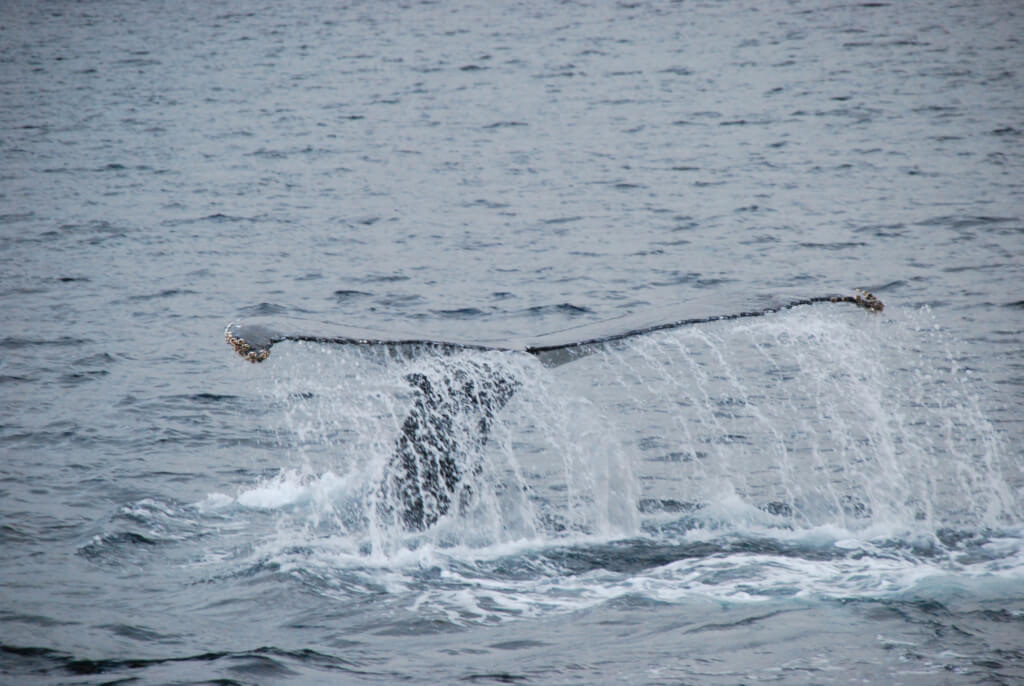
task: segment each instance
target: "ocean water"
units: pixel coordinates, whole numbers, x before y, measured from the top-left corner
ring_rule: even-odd
[[[1016,2],[670,2],[56,2],[0,2],[0,682],[15,684],[159,683],[1012,684],[1024,682],[1024,17]],[[519,390],[494,417],[489,438],[453,455],[466,474],[467,497],[431,527],[410,533],[386,516],[380,483],[413,397],[408,375],[431,379],[513,380]],[[312,334],[339,325],[426,338],[512,342],[556,331],[616,334],[625,324],[739,312],[769,301],[855,291],[871,290],[887,304],[880,314],[841,304],[813,304],[762,317],[704,323],[618,341],[556,368],[515,350],[388,355],[372,347],[280,342],[260,365],[245,364],[222,340],[228,321],[253,321]]]

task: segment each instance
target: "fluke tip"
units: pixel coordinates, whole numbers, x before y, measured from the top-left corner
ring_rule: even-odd
[[[228,344],[231,345],[240,356],[252,363],[262,362],[269,357],[270,352],[268,348],[257,350],[249,343],[245,339],[235,335],[232,331],[230,323],[225,330],[225,339]]]

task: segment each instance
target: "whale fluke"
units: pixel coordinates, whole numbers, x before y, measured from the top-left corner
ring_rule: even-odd
[[[482,452],[496,413],[504,407],[520,385],[516,379],[500,373],[486,363],[469,361],[450,375],[433,379],[420,372],[404,377],[416,393],[412,407],[404,421],[378,491],[378,513],[385,521],[394,521],[410,532],[426,529],[451,510],[452,506],[466,503],[472,496],[466,470],[478,472],[482,466],[472,460]],[[261,324],[245,325],[228,324],[224,337],[240,356],[253,363],[266,361],[272,346],[283,341],[300,341],[341,345],[378,346],[398,356],[411,357],[426,353],[456,354],[461,351],[500,351],[532,354],[547,366],[557,366],[590,354],[604,345],[645,334],[690,325],[766,315],[780,311],[818,303],[848,303],[876,313],[884,309],[883,303],[871,293],[860,291],[853,295],[831,295],[800,299],[729,314],[678,318],[626,327],[623,318],[603,323],[599,335],[585,335],[593,326],[577,327],[541,336],[527,343],[506,345],[477,342],[442,341],[428,338],[380,336],[369,330],[346,326],[339,335],[313,335],[278,332]],[[766,511],[775,515],[783,511],[770,503]],[[606,331],[615,324],[619,330]]]
[[[828,295],[797,299],[739,312],[678,318],[615,330],[623,318],[545,334],[521,344],[441,340],[416,336],[394,337],[358,327],[329,325],[324,328],[341,329],[340,335],[292,333],[280,332],[260,324],[228,324],[225,330],[225,339],[243,358],[253,363],[266,361],[274,344],[287,341],[343,345],[378,346],[397,353],[414,354],[424,352],[451,354],[463,351],[497,350],[533,354],[547,366],[558,366],[588,354],[603,345],[654,332],[696,324],[763,316],[798,307],[824,303],[848,303],[873,312],[881,312],[884,308],[882,301],[868,291],[858,291],[853,295]],[[599,326],[601,333],[589,337],[579,333]]]

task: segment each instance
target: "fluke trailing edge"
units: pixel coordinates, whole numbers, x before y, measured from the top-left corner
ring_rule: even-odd
[[[519,381],[483,362],[472,361],[446,378],[433,380],[418,372],[405,376],[414,392],[412,407],[404,420],[378,490],[378,513],[384,520],[396,522],[406,530],[415,531],[430,527],[455,506],[463,504],[473,497],[466,474],[481,470],[477,459],[487,439],[496,413],[504,408],[519,386]],[[606,344],[649,333],[693,324],[760,316],[815,303],[850,303],[874,312],[883,311],[883,303],[870,293],[860,292],[851,296],[824,296],[794,300],[731,314],[680,318],[634,326],[620,326],[616,332],[586,336],[586,326],[547,335],[521,345],[447,341],[413,337],[391,338],[353,327],[345,327],[339,335],[284,334],[262,325],[229,325],[224,333],[227,341],[242,357],[254,363],[266,360],[273,345],[287,340],[342,345],[378,346],[404,356],[414,356],[418,353],[455,354],[461,351],[500,351],[537,356],[546,366],[557,366],[586,355]]]
[[[493,350],[528,353],[537,357],[547,366],[557,366],[586,355],[602,345],[657,331],[710,322],[762,316],[793,308],[820,303],[849,303],[878,313],[884,309],[883,302],[869,292],[859,291],[854,295],[829,295],[797,299],[727,314],[702,315],[668,320],[634,327],[612,328],[621,320],[613,320],[603,323],[612,332],[590,336],[582,335],[566,340],[566,336],[583,329],[571,329],[541,336],[521,345],[509,344],[495,344],[473,341],[464,342],[439,340],[426,337],[391,337],[356,327],[343,327],[340,335],[295,333],[280,332],[262,325],[246,325],[231,323],[225,328],[225,340],[245,359],[254,363],[266,360],[273,345],[284,341],[307,342],[340,345],[358,345],[410,350],[421,348],[434,352],[451,353],[470,350]]]

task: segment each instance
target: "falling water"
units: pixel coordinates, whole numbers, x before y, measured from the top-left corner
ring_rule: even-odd
[[[978,405],[968,371],[958,366],[941,331],[927,325],[927,312],[868,321],[822,312],[808,312],[737,324],[696,327],[638,339],[601,355],[600,366],[616,371],[598,383],[623,411],[628,404],[643,421],[632,428],[638,456],[657,476],[647,479],[654,496],[700,503],[730,495],[784,517],[795,527],[830,524],[849,529],[880,527],[936,528],[998,526],[1020,519],[1020,504],[1006,484],[1007,457],[998,435]],[[920,346],[944,346],[946,366],[936,367],[926,362]]]
[[[521,541],[613,540],[636,536],[673,537],[681,530],[757,527],[795,531],[826,527],[867,537],[940,537],[947,532],[1000,527],[1020,520],[1020,501],[1006,482],[1010,466],[998,435],[979,406],[970,375],[956,363],[949,341],[931,322],[928,312],[890,314],[875,318],[822,306],[745,322],[723,322],[658,333],[607,346],[573,364],[549,370],[524,353],[470,352],[444,356],[425,348],[399,355],[368,349],[307,345],[284,346],[270,369],[268,392],[284,418],[277,434],[290,466],[238,499],[244,504],[286,505],[281,526],[342,542],[356,556],[383,560],[406,549],[459,547],[478,549]],[[438,388],[453,377],[474,379],[480,387],[512,378],[519,388],[507,406],[455,412],[450,430],[459,436],[454,453],[431,458],[457,460],[465,487],[458,503],[424,531],[410,531],[385,513],[397,505],[381,487],[415,395],[410,375],[421,375]],[[473,440],[481,414],[495,410],[487,441]],[[928,365],[920,347],[943,347],[946,366]]]
[[[243,504],[280,506],[275,497],[303,505],[298,511],[302,527],[351,538],[365,555],[388,555],[403,547],[468,545],[478,547],[511,541],[578,534],[606,537],[629,534],[636,529],[634,481],[629,460],[620,452],[589,400],[557,391],[556,382],[536,360],[525,354],[479,351],[446,356],[425,348],[400,356],[364,349],[302,345],[278,355],[281,371],[271,377],[269,393],[284,416],[277,439],[292,452],[294,465],[240,498]],[[472,380],[481,388],[500,380],[514,380],[519,389],[506,408],[492,408],[486,400],[474,408],[461,407],[449,420],[455,446],[454,455],[428,454],[428,460],[454,459],[459,464],[465,495],[427,531],[410,531],[388,513],[401,505],[395,493],[381,490],[417,392],[409,383],[412,377],[426,378],[434,389],[444,389],[446,381],[456,377]],[[482,415],[496,414],[485,442],[475,438]]]

